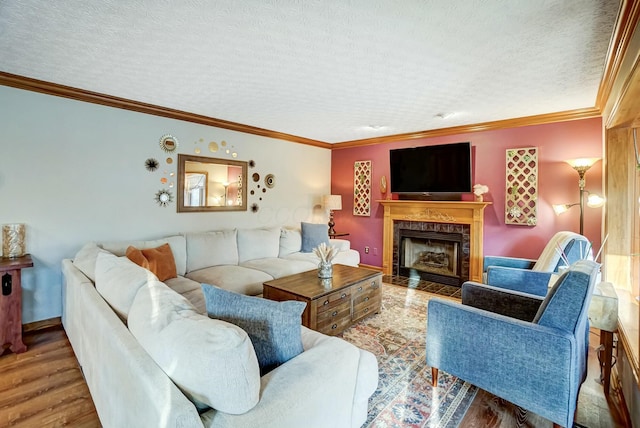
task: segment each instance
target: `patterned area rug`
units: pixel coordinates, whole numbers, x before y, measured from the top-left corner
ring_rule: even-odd
[[[425,292],[405,287],[383,284],[382,312],[355,324],[339,336],[361,348],[372,352],[377,358],[379,366],[379,385],[369,402],[368,418],[363,427],[406,427],[453,428],[458,426],[477,393],[477,388],[443,372],[439,376],[439,386],[435,389],[431,387],[431,371],[425,360],[425,342],[427,301],[434,296]]]

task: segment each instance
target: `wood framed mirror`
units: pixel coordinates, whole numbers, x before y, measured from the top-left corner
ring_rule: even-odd
[[[178,173],[177,212],[239,211],[247,211],[247,162],[199,156],[178,154]]]

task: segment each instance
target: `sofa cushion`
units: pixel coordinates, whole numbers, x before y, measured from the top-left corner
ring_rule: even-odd
[[[263,283],[274,279],[272,276],[264,272],[246,267],[234,265],[225,265],[223,266],[215,266],[191,272],[187,274],[187,278],[202,283],[212,284],[230,291],[248,295],[257,295],[262,294]]]
[[[265,258],[273,258],[278,257],[280,241],[280,228],[257,228],[253,229],[239,229],[237,232],[238,254],[238,264],[250,260]]]
[[[301,222],[301,235],[302,237],[301,252],[308,253],[310,252],[321,243],[329,245],[328,228],[326,224],[316,224]]]
[[[167,243],[155,248],[139,249],[133,246],[129,246],[126,251],[126,257],[133,262],[142,267],[149,270],[161,281],[177,277],[176,264],[169,244]]]
[[[153,273],[135,264],[125,257],[119,257],[107,252],[102,252],[97,255],[95,274],[96,272],[96,279],[95,284],[97,290],[123,321],[127,321],[130,308],[138,290],[150,280],[158,280]]]
[[[186,245],[188,257],[187,262],[187,272],[190,272],[212,266],[227,265],[238,265],[237,229],[231,229],[229,230],[215,231],[192,233],[186,233]]]
[[[315,269],[318,267],[317,263],[313,263],[305,260],[288,260],[280,258],[264,258],[262,259],[250,260],[241,264],[241,266],[261,271],[266,273],[276,279],[295,274]]]
[[[260,387],[260,377],[258,363],[250,340],[246,332],[234,325],[199,314],[187,300],[159,281],[152,281],[140,289],[134,300],[129,317],[129,328],[133,335],[153,359],[199,408],[204,404],[222,412],[237,414],[245,413],[256,405],[259,399]]]
[[[163,244],[167,243],[170,245],[176,265],[177,275],[183,276],[186,272],[187,254],[185,237],[180,235],[176,235],[154,240],[111,241],[98,243],[98,246],[118,256],[125,256],[127,248],[131,246],[141,249],[155,248]]]
[[[280,233],[280,237],[279,252],[278,257],[283,258],[291,254],[296,252],[300,252],[302,244],[302,238],[300,229],[282,228]]]
[[[102,249],[94,242],[89,242],[82,247],[76,254],[73,260],[73,264],[88,277],[94,284],[96,280],[95,273],[97,257],[100,252],[107,253],[107,251]]]
[[[202,284],[207,310],[210,317],[226,321],[238,326],[248,333],[256,353],[260,367],[261,374],[265,374],[294,357],[303,352],[301,333],[301,316],[306,306],[306,302],[292,301],[277,302],[257,297],[247,296],[231,292],[206,284]]]
[[[200,314],[206,315],[206,307],[200,283],[185,277],[179,276],[178,277],[169,279],[164,282],[167,286],[179,294],[185,297],[196,309]]]

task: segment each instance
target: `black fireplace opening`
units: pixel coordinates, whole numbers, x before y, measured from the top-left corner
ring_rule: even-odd
[[[459,287],[464,282],[462,277],[463,247],[463,234],[443,232],[400,229],[397,244],[398,262],[395,269],[397,275],[414,279],[421,279]]]

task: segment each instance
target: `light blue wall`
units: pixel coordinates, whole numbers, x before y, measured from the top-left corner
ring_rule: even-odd
[[[317,208],[322,196],[330,191],[330,150],[76,101],[0,86],[0,224],[22,222],[27,224],[27,250],[34,259],[35,267],[23,271],[23,324],[61,315],[61,259],[72,257],[83,244],[93,240],[150,239],[180,232],[238,227],[254,227],[276,225],[295,225],[302,221],[326,222],[326,214]],[[197,213],[177,213],[175,203],[162,208],[153,200],[157,191],[166,187],[159,180],[177,170],[177,155],[173,153],[174,164],[166,164],[167,154],[160,149],[159,140],[163,134],[171,134],[179,140],[178,153],[193,154],[198,146],[204,156],[231,158],[231,153],[236,151],[238,160],[255,160],[256,166],[248,173],[275,174],[276,186],[264,193],[250,179],[248,185],[257,192],[248,198],[248,205],[258,203],[259,212]],[[208,152],[209,141],[220,143],[224,140],[231,152]],[[144,164],[147,157],[161,160],[161,167],[155,172],[146,171]]]

